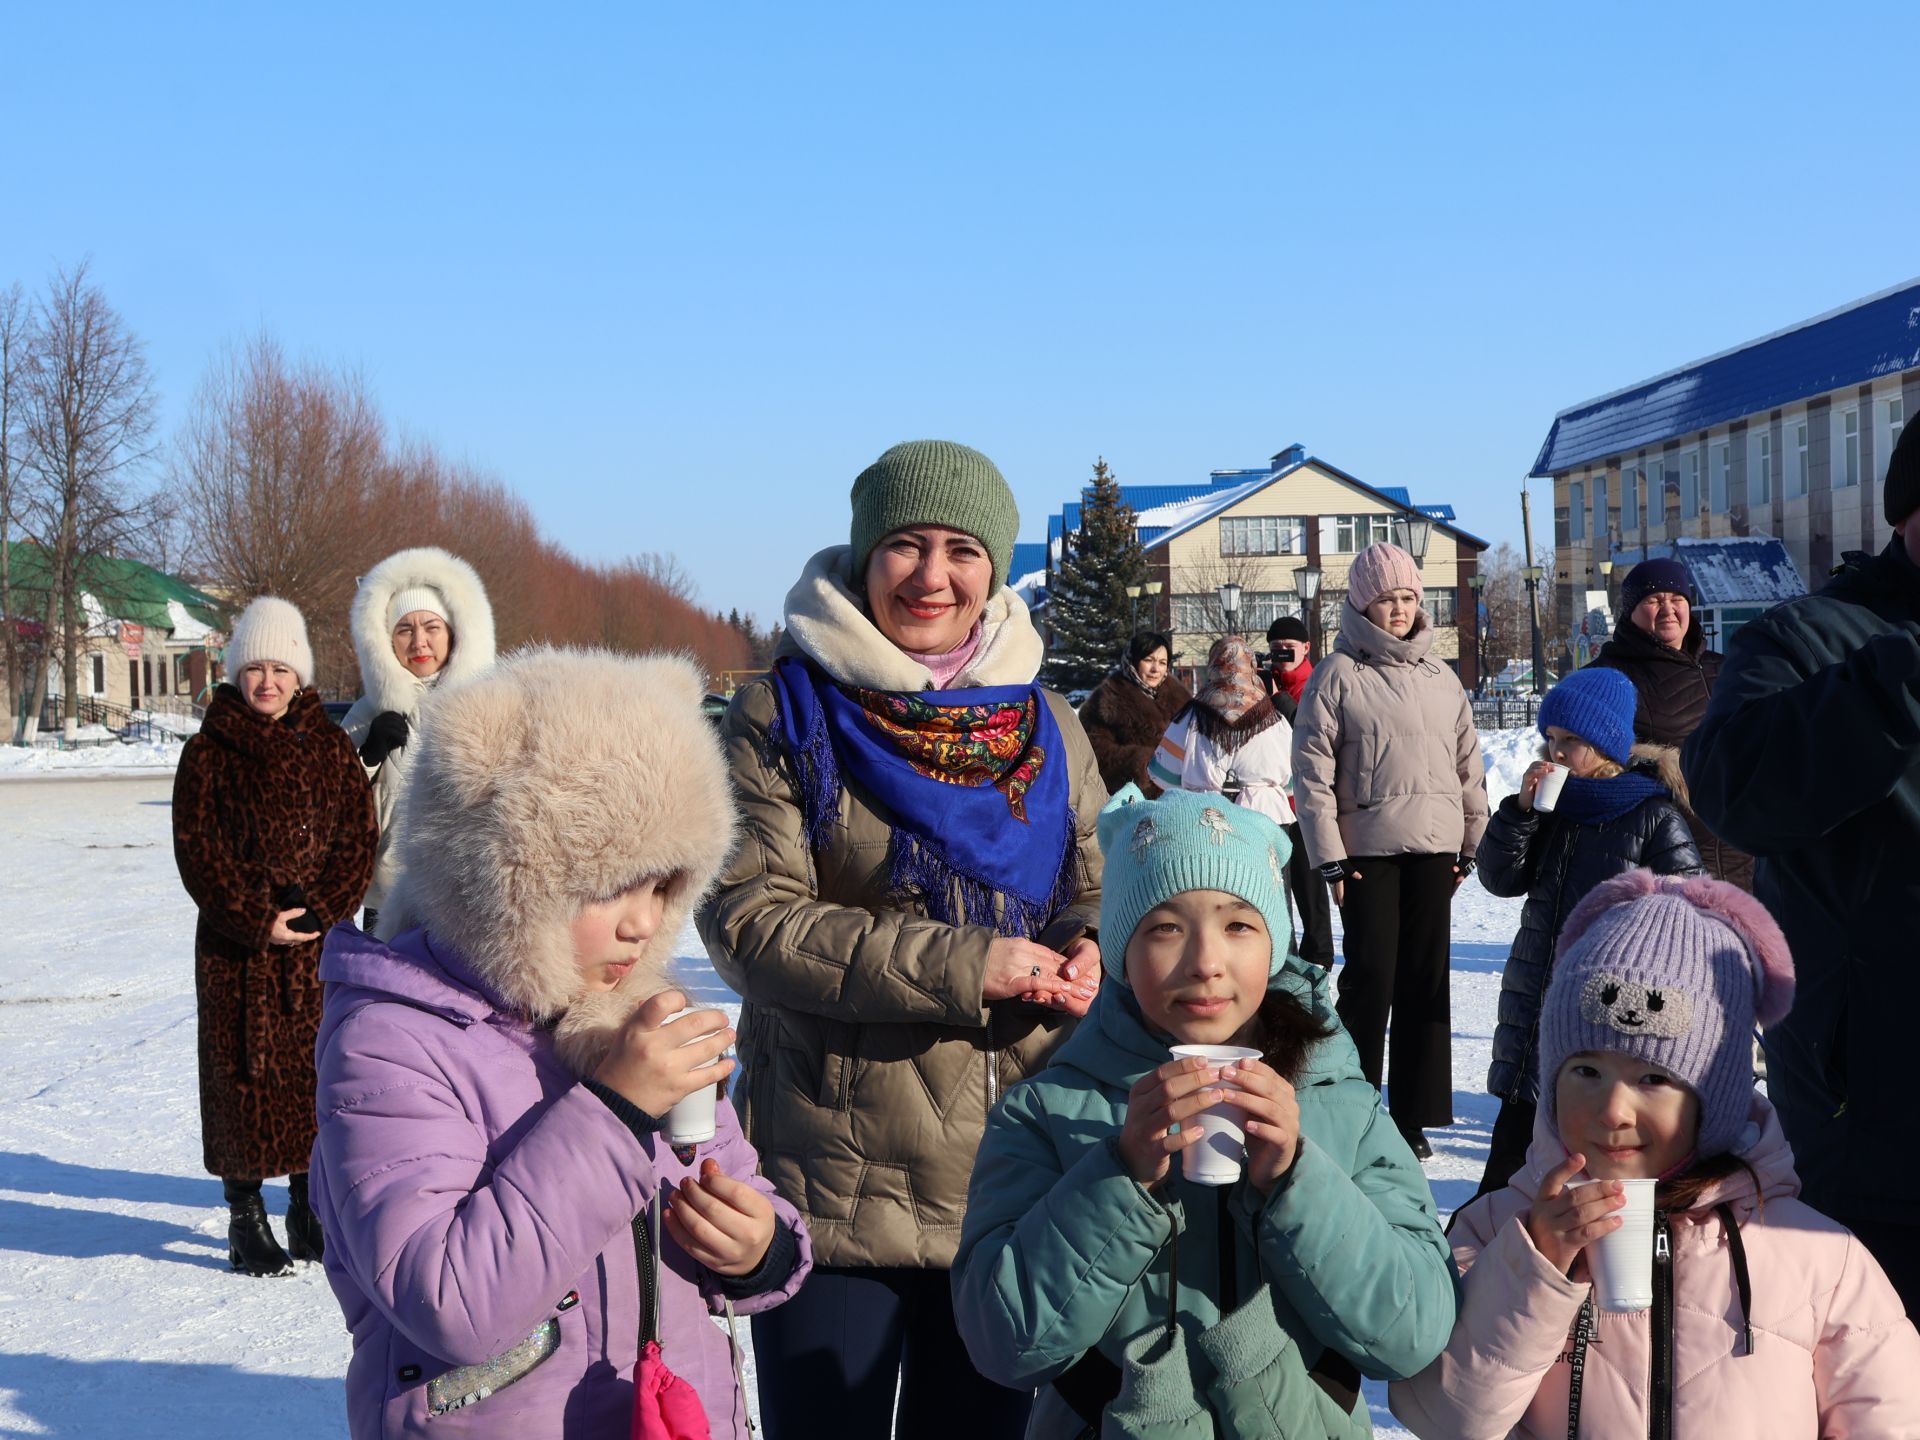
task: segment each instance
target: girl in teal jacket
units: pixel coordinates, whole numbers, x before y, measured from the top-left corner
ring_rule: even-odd
[[[958,1325],[978,1369],[1004,1385],[1039,1388],[1028,1437],[1344,1437],[1371,1433],[1358,1377],[1403,1378],[1417,1373],[1445,1347],[1455,1316],[1455,1273],[1424,1176],[1369,1084],[1326,995],[1325,972],[1292,956],[1283,878],[1289,841],[1268,818],[1199,793],[1175,792],[1149,803],[1129,784],[1101,814],[1100,837],[1106,860],[1099,943],[1108,977],[1089,1016],[1041,1074],[1013,1088],[991,1118],[975,1170],[953,1279]],[[1189,1181],[1181,1156],[1203,1138],[1194,1118],[1230,1095],[1246,1132],[1242,1178],[1218,1188]],[[1264,1057],[1225,1064],[1171,1054],[1171,1045],[1247,1045]]]

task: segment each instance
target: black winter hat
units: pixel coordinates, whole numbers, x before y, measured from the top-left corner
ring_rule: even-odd
[[[1639,563],[1629,572],[1622,585],[1622,606],[1629,613],[1651,594],[1672,593],[1687,599],[1690,605],[1695,603],[1695,591],[1690,572],[1685,563],[1677,558],[1657,557]]]
[[[1270,647],[1284,640],[1307,643],[1310,637],[1306,625],[1303,620],[1295,616],[1282,616],[1274,621],[1265,634]]]
[[[1883,503],[1885,518],[1890,525],[1900,524],[1920,508],[1920,438],[1920,424],[1907,424],[1903,428],[1901,436],[1892,453],[1885,480]]]

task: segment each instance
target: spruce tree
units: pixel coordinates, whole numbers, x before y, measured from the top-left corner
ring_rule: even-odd
[[[1121,662],[1132,630],[1132,604],[1125,587],[1140,584],[1146,576],[1146,562],[1137,536],[1134,511],[1121,497],[1119,484],[1102,457],[1095,462],[1092,484],[1083,495],[1079,530],[1066,538],[1049,594],[1046,614],[1053,638],[1044,674],[1047,684],[1063,691],[1091,687]]]

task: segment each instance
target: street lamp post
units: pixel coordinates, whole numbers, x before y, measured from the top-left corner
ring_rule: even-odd
[[[1148,601],[1149,611],[1148,625],[1150,629],[1158,629],[1158,598],[1164,588],[1164,583],[1159,580],[1149,580],[1143,584],[1142,589]]]
[[[1318,607],[1317,602],[1322,576],[1320,566],[1306,565],[1295,569],[1293,576],[1294,589],[1306,616],[1309,634],[1309,655],[1317,661],[1319,655],[1318,636]]]
[[[1474,623],[1476,646],[1476,678],[1475,695],[1484,695],[1486,662],[1484,634],[1482,594],[1487,578],[1482,574],[1476,573],[1467,577],[1466,582],[1472,592],[1474,608]]]
[[[1396,543],[1414,559],[1417,568],[1423,568],[1424,558],[1428,548],[1433,523],[1431,519],[1416,512],[1410,512],[1404,516],[1395,518],[1392,523]]]
[[[1238,635],[1237,621],[1240,608],[1242,589],[1241,585],[1229,580],[1218,587],[1218,598],[1224,617],[1224,633]]]
[[[1143,587],[1139,584],[1133,584],[1125,586],[1125,592],[1130,602],[1130,632],[1138,632],[1138,603]]]
[[[1543,567],[1529,565],[1522,570],[1529,596],[1529,616],[1531,637],[1533,678],[1532,683],[1533,694],[1539,695],[1543,690],[1544,657],[1538,615],[1538,585],[1544,574]]]

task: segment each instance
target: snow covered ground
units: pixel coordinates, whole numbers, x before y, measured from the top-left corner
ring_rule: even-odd
[[[177,882],[170,849],[170,769],[179,747],[158,747],[145,774],[113,774],[133,747],[71,752],[63,774],[25,773],[0,753],[0,1004],[0,1436],[94,1437],[139,1431],[154,1440],[195,1440],[247,1426],[290,1437],[344,1436],[342,1381],[350,1346],[318,1266],[285,1280],[247,1281],[228,1272],[219,1182],[200,1171],[191,946],[194,912]],[[1457,1126],[1430,1134],[1436,1153],[1426,1169],[1443,1213],[1471,1195],[1484,1160],[1495,1102],[1478,1092],[1488,1061],[1499,975],[1520,903],[1494,899],[1471,880],[1457,897],[1452,952]],[[1491,791],[1512,791],[1534,743],[1531,731],[1485,736]],[[682,939],[691,987],[704,1000],[737,1009],[689,931]],[[1403,1435],[1384,1410],[1384,1387],[1369,1386],[1380,1435]],[[269,1185],[269,1211],[284,1214],[285,1184]],[[78,763],[92,754],[111,755],[118,765]]]

